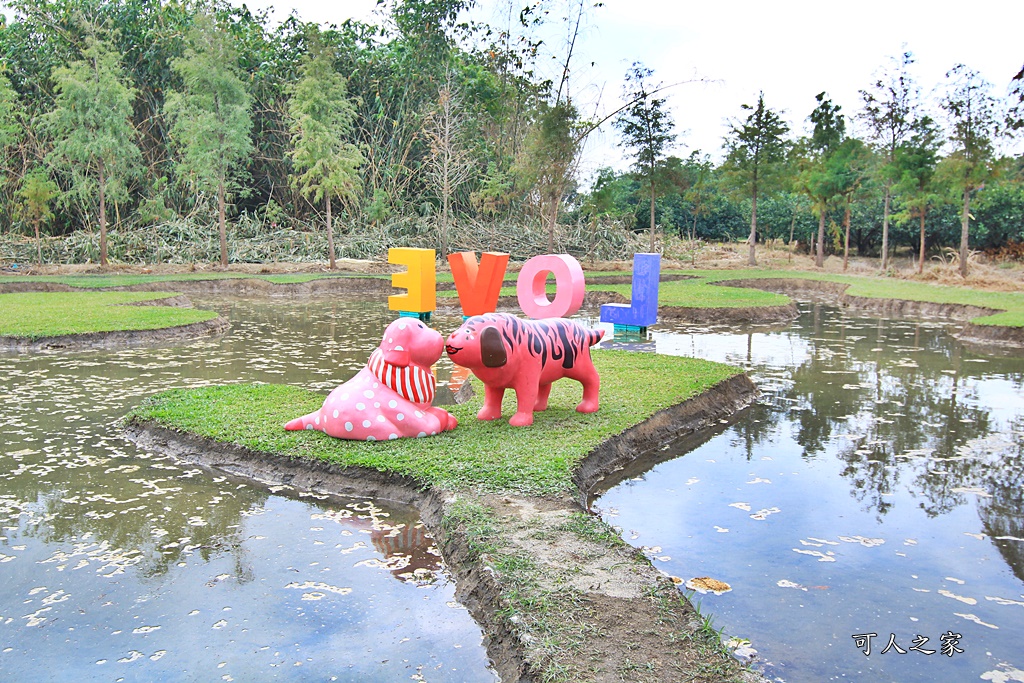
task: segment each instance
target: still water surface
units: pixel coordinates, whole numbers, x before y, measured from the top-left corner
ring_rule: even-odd
[[[144,397],[162,389],[234,381],[286,382],[326,392],[360,369],[390,316],[380,303],[284,302],[217,299],[199,303],[232,317],[231,334],[182,347],[0,357],[0,580],[0,676],[26,680],[193,680],[492,681],[478,627],[454,599],[454,589],[415,511],[375,501],[327,498],[258,487],[174,464],[122,441],[113,423]],[[759,383],[764,399],[732,423],[661,452],[597,501],[605,516],[668,573],[685,579],[706,575],[731,584],[732,592],[694,596],[727,634],[751,639],[764,673],[793,683],[830,680],[929,681],[1024,681],[1024,418],[1024,361],[964,349],[941,325],[863,318],[818,305],[805,305],[800,320],[784,329],[712,330],[663,323],[641,350],[703,357],[743,365]],[[458,326],[454,317],[434,323],[442,330]]]
[[[801,318],[786,328],[710,329],[660,323],[645,349],[728,362],[746,367],[763,392],[762,401],[713,435],[678,444],[630,473],[595,503],[629,542],[644,548],[658,568],[683,579],[708,576],[732,585],[731,592],[693,596],[726,635],[750,639],[766,676],[794,683],[828,681],[1024,681],[1024,357],[988,355],[963,346],[942,325],[862,317],[817,304],[803,304]]]
[[[115,422],[146,396],[167,388],[241,381],[296,383],[325,393],[360,369],[391,316],[380,303],[343,303],[322,299],[307,303],[217,299],[196,304],[230,316],[233,328],[227,337],[170,348],[52,354],[0,355],[0,679],[43,681],[302,681],[496,681],[481,643],[481,631],[454,597],[454,587],[415,511],[381,502],[299,494],[284,487],[265,490],[228,477],[216,477],[139,450],[119,437]]]

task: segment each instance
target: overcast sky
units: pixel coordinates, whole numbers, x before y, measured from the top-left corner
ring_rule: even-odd
[[[861,0],[851,3],[826,3],[819,0],[732,0],[692,3],[675,0],[604,0],[604,6],[590,11],[574,61],[572,96],[586,115],[619,107],[623,75],[634,60],[654,70],[656,79],[667,84],[699,78],[711,82],[680,85],[666,93],[679,134],[676,155],[685,156],[698,148],[718,159],[727,119],[741,116],[740,104],[756,102],[758,92],[763,90],[767,106],[781,111],[796,133],[803,133],[817,93],[825,90],[848,116],[861,109],[860,93],[889,58],[909,49],[918,60],[911,72],[925,93],[935,101],[947,71],[961,61],[993,84],[993,95],[1005,96],[1010,80],[1024,65],[1024,43],[1019,35],[1024,25],[1024,3],[1019,0],[974,0],[964,3],[893,0]],[[247,0],[250,9],[274,8],[273,18],[281,21],[294,9],[302,20],[337,24],[350,17],[375,22],[376,0]],[[585,178],[600,166],[626,167],[614,131],[609,124],[589,141],[583,173]],[[508,21],[509,0],[480,0],[474,16],[500,28]],[[546,40],[551,53],[562,53],[563,23],[552,15]],[[528,0],[516,0],[516,9]]]
[[[825,3],[818,0],[740,0],[693,3],[674,0],[605,0],[604,6],[590,11],[574,63],[573,96],[586,114],[612,110],[620,104],[623,75],[634,60],[654,70],[656,79],[668,84],[697,78],[710,82],[674,86],[667,95],[679,135],[675,154],[682,156],[699,149],[718,159],[727,119],[741,116],[741,104],[754,103],[761,90],[769,107],[781,111],[794,130],[802,134],[817,93],[826,90],[846,115],[854,115],[861,107],[860,90],[866,88],[889,58],[908,50],[917,58],[912,73],[926,95],[935,101],[946,72],[957,63],[964,63],[993,84],[993,95],[1005,96],[1011,78],[1024,65],[1024,43],[1019,35],[1024,25],[1024,2],[1012,0],[974,0],[968,3],[912,2],[905,0],[861,0],[855,3]],[[306,21],[339,23],[349,16],[373,22],[376,0],[249,0],[249,8],[275,7],[275,18],[282,19],[293,9]],[[614,129],[607,125],[589,144],[584,175],[603,165],[625,167]],[[508,0],[479,0],[476,16],[499,28],[507,22]],[[558,17],[548,17],[552,32],[546,35],[552,53],[560,53],[563,27]]]

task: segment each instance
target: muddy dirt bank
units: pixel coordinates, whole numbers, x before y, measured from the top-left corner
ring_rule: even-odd
[[[1009,347],[1015,349],[1024,348],[1024,328],[992,325],[979,325],[968,322],[956,336],[962,341],[981,346]]]
[[[488,654],[503,681],[536,681],[546,671],[563,670],[579,681],[761,680],[723,652],[717,634],[707,629],[671,579],[656,570],[643,554],[625,544],[584,508],[589,490],[608,474],[631,463],[642,452],[730,417],[753,401],[757,390],[744,374],[718,384],[706,393],[659,413],[598,447],[582,462],[574,479],[577,491],[552,499],[425,488],[414,480],[375,471],[304,460],[292,460],[169,430],[150,423],[125,425],[125,436],[143,448],[177,460],[266,485],[286,484],[299,489],[342,495],[364,495],[416,505],[456,580],[457,595],[484,630]],[[487,511],[487,523],[495,530],[486,552],[481,552],[475,531],[458,520],[458,510],[468,506]],[[508,557],[536,568],[527,584],[505,569]],[[547,600],[562,600],[557,609],[521,609],[523,594],[533,591],[542,606]],[[551,634],[567,634],[568,646],[551,648]],[[601,533],[579,531],[580,525],[602,529]]]

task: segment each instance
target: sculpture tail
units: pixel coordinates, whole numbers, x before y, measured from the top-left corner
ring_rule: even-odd
[[[319,415],[319,410],[292,420],[284,425],[284,430],[295,431],[309,429],[321,429],[316,423]]]
[[[596,330],[587,330],[587,340],[588,346],[592,346],[602,340],[605,333],[605,329],[600,329]]]

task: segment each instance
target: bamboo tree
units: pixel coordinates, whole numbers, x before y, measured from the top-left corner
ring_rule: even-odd
[[[53,148],[46,160],[69,176],[71,186],[66,197],[75,198],[85,205],[97,199],[100,230],[100,260],[102,267],[107,265],[107,227],[106,204],[110,194],[124,192],[124,179],[139,173],[141,157],[131,119],[135,91],[126,85],[118,56],[107,42],[97,36],[93,27],[88,26],[81,60],[76,60],[55,72],[56,94],[54,109],[42,117],[43,127],[53,139]]]
[[[430,154],[427,160],[427,171],[436,192],[440,195],[442,206],[439,228],[441,254],[448,254],[448,237],[451,221],[451,204],[453,195],[471,176],[474,169],[473,161],[464,142],[466,121],[462,109],[463,103],[453,84],[452,75],[448,70],[445,82],[438,91],[438,101],[426,120],[425,133],[430,145]]]
[[[6,76],[0,71],[0,160],[7,149],[14,146],[21,138],[21,127],[18,117],[18,106],[17,95]]]
[[[601,218],[616,216],[617,210],[615,192],[615,172],[610,168],[603,168],[598,170],[598,174],[592,185],[591,189],[582,206],[582,213],[590,218],[590,241],[588,255],[593,261],[598,231],[598,225]]]
[[[516,168],[519,175],[532,190],[542,221],[547,225],[548,237],[548,252],[554,251],[554,236],[561,204],[573,180],[582,143],[579,131],[581,125],[576,108],[569,101],[563,101],[553,106],[543,103],[539,104],[539,113],[527,136],[523,152]]]
[[[777,177],[777,173],[785,158],[786,146],[784,137],[790,128],[778,114],[765,106],[763,93],[759,93],[757,105],[742,104],[740,108],[751,113],[742,121],[733,121],[730,125],[730,132],[724,143],[727,155],[724,166],[727,178],[751,198],[751,212],[748,265],[756,266],[755,248],[757,235],[757,203],[760,192],[770,187]]]
[[[13,162],[14,150],[24,135],[19,117],[19,108],[16,94],[6,76],[0,71],[0,205],[10,192],[9,188],[15,184],[11,181],[18,175]],[[0,226],[5,221],[0,218]]]
[[[332,220],[332,197],[351,207],[357,202],[363,183],[358,170],[365,160],[357,146],[347,140],[352,135],[356,108],[348,97],[345,79],[335,70],[329,52],[318,45],[300,71],[301,78],[292,90],[288,105],[293,148],[290,153],[296,173],[290,181],[306,198],[312,196],[314,202],[325,201],[326,207],[329,265],[332,270],[336,268],[336,259]]]
[[[177,169],[179,177],[192,186],[197,193],[213,193],[217,198],[221,266],[228,264],[226,233],[226,202],[229,196],[240,189],[241,169],[253,148],[249,136],[252,125],[250,108],[251,98],[241,78],[237,55],[229,34],[220,30],[210,15],[198,14],[188,36],[188,45],[183,56],[171,64],[182,81],[182,89],[169,92],[166,101],[166,112],[172,123],[170,131],[171,140],[179,155]]]

